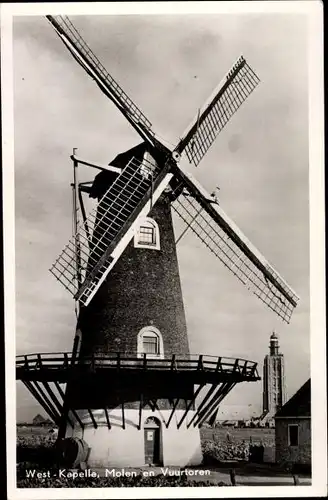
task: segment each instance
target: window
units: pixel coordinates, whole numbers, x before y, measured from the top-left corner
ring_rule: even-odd
[[[144,328],[139,332],[137,342],[137,353],[138,357],[142,357],[146,354],[149,359],[164,358],[163,340],[161,334],[157,328],[153,326],[149,326]]]
[[[159,229],[157,223],[153,219],[149,218],[140,218],[139,223],[135,231],[134,244],[135,247],[140,248],[161,249],[160,248]]]
[[[150,226],[141,225],[139,228],[139,239],[138,243],[140,244],[147,245],[155,245],[156,243],[156,235],[155,228]]]
[[[298,446],[299,442],[298,429],[298,425],[296,424],[292,424],[288,426],[288,445],[291,446]]]
[[[143,338],[143,352],[149,354],[159,354],[159,346],[158,337],[156,336],[148,336],[144,335]]]

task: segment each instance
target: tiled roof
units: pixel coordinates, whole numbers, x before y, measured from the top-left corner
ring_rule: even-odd
[[[311,379],[308,379],[304,384],[284,405],[280,410],[276,413],[275,418],[292,417],[311,417]]]

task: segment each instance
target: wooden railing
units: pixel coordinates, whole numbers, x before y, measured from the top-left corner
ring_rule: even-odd
[[[255,380],[260,378],[257,369],[257,363],[241,358],[220,357],[200,354],[194,355],[174,354],[168,357],[162,358],[156,358],[152,355],[131,353],[122,353],[122,352],[103,354],[104,355],[95,354],[81,358],[74,358],[71,352],[56,352],[52,353],[36,353],[25,355],[16,356],[16,369],[24,370],[37,370],[41,369],[52,370],[67,368],[76,365],[89,366],[98,370],[109,368],[123,369],[138,368],[145,370],[194,371],[200,371],[221,373],[228,374],[238,374],[244,378]]]

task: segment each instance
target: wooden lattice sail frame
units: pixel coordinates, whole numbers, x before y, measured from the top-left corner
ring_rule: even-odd
[[[146,216],[169,184],[178,183],[177,200],[174,209],[186,224],[242,283],[283,320],[289,323],[292,313],[298,302],[298,296],[286,282],[242,233],[234,222],[219,208],[213,207],[213,201],[198,182],[181,169],[180,156],[184,154],[190,163],[198,166],[218,135],[259,84],[260,80],[243,56],[239,57],[196,115],[175,147],[171,150],[164,146],[153,131],[151,123],[104,67],[81,36],[67,16],[46,16],[66,47],[75,59],[93,79],[104,94],[114,103],[145,143],[150,158],[143,158],[141,167],[132,160],[126,165],[100,203],[104,206],[103,215],[110,223],[99,241],[90,267],[88,253],[83,242],[83,232],[78,232],[63,250],[51,269],[56,278],[73,294],[76,300],[87,306],[113,267],[131,238],[130,228],[137,217]],[[77,246],[89,263],[83,267],[87,270],[83,280],[78,279],[74,267],[74,258]],[[140,176],[141,168],[150,170],[149,176]],[[185,191],[194,199],[193,203],[183,195]]]

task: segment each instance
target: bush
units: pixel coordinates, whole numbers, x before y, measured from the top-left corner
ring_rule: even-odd
[[[208,464],[217,462],[237,460],[242,460],[247,461],[249,458],[249,445],[242,441],[243,442],[227,441],[229,440],[217,442],[209,440],[202,441],[202,448],[204,460],[204,464]]]

